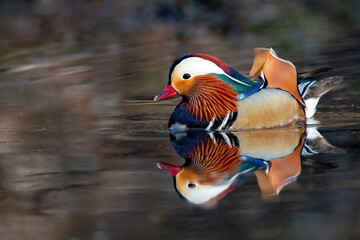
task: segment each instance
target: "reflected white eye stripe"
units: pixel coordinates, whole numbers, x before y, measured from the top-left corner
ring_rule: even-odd
[[[229,111],[225,118],[223,120],[221,124],[216,130],[217,131],[219,131],[224,128],[224,127],[228,121],[230,116],[230,114],[231,114],[233,113]]]

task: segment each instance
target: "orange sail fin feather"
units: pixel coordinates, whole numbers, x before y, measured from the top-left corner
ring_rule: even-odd
[[[278,194],[284,186],[296,180],[296,177],[300,174],[301,170],[301,152],[305,141],[305,137],[302,137],[301,141],[298,147],[289,155],[282,158],[275,159],[271,161],[272,164],[270,169],[267,174],[264,170],[259,170],[255,172],[257,178],[258,184],[262,192],[262,195],[265,197]]]
[[[262,48],[257,48],[253,50],[255,55],[252,67],[250,71],[249,76],[261,76],[261,71],[263,68],[264,64],[268,57],[270,53],[270,49]]]
[[[253,65],[251,70],[249,74],[251,76],[261,76],[261,72],[263,72],[268,83],[268,87],[273,88],[279,88],[288,92],[294,96],[304,107],[305,103],[299,93],[297,83],[297,74],[296,69],[293,64],[278,57],[277,56],[273,49],[255,49],[255,57]]]
[[[200,119],[205,119],[210,122],[214,117],[216,120],[220,120],[226,116],[230,112],[237,112],[237,97],[238,93],[235,92],[230,85],[211,74],[206,74],[208,75],[203,75],[196,80],[194,86],[188,94],[188,106],[189,110],[193,113]]]

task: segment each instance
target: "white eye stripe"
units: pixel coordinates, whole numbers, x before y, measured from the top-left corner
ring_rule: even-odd
[[[243,82],[230,76],[221,68],[217,65],[211,61],[198,57],[189,57],[180,62],[174,69],[171,75],[171,79],[175,73],[176,76],[180,76],[183,80],[187,80],[183,78],[184,74],[190,74],[191,77],[207,74],[213,73],[214,74],[223,74],[225,75],[234,81],[240,84],[247,85],[245,86],[250,86],[250,85]]]
[[[193,77],[193,76],[202,75],[210,73],[226,74],[222,69],[212,62],[198,57],[191,57],[186,59],[185,59],[178,64],[174,69],[173,73],[172,74],[176,73],[179,76],[183,77],[183,75],[188,74]]]

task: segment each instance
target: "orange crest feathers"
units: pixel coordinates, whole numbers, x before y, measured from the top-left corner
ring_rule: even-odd
[[[235,92],[230,85],[218,78],[218,77],[211,74],[207,74],[196,77],[194,85],[192,89],[188,94],[188,107],[191,112],[195,114],[198,118],[203,119],[210,121],[215,117],[216,120],[220,120],[226,116],[230,112],[237,112],[237,97],[238,93]]]
[[[277,56],[273,49],[266,49],[262,48],[254,50],[255,54],[253,65],[249,74],[251,76],[260,76],[262,70],[268,82],[268,87],[273,88],[279,88],[288,92],[294,96],[304,107],[305,103],[299,93],[297,85],[297,74],[295,66],[291,62],[283,60]]]

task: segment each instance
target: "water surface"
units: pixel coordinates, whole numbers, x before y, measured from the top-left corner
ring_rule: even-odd
[[[317,20],[318,31],[311,28],[300,29],[292,25],[292,20],[283,25],[276,21],[263,25],[258,23],[266,20],[252,16],[252,21],[242,24],[243,31],[234,32],[238,27],[226,22],[227,30],[216,24],[215,30],[205,24],[196,29],[184,22],[180,24],[166,20],[137,31],[128,29],[128,24],[137,30],[142,23],[130,17],[125,21],[115,15],[98,24],[109,28],[95,28],[97,21],[73,25],[61,25],[62,21],[48,20],[70,31],[47,33],[45,28],[32,38],[20,40],[18,35],[9,31],[8,35],[17,45],[1,42],[0,73],[0,232],[3,239],[220,239],[360,239],[360,233],[360,173],[359,144],[360,140],[359,59],[359,35],[349,29],[344,29],[341,21],[333,28],[322,28],[323,16],[301,12],[298,24],[308,27],[306,19]],[[238,184],[209,204],[194,204],[176,191],[173,177],[158,167],[160,162],[182,167],[187,162],[174,146],[174,138],[167,130],[167,121],[179,98],[154,104],[151,100],[166,84],[168,70],[173,60],[185,52],[203,52],[215,55],[245,74],[250,70],[252,59],[252,47],[274,47],[279,55],[294,62],[300,72],[320,67],[335,67],[323,76],[344,75],[344,82],[321,99],[315,117],[306,128],[301,128],[294,151],[312,134],[321,134],[326,147],[310,155],[296,156],[297,171],[293,175],[297,177],[283,185],[277,194],[262,191],[257,174],[251,170]],[[224,136],[215,136],[220,146],[229,147]],[[246,138],[243,133],[236,133],[241,148]],[[87,33],[78,29],[82,25],[88,26]],[[184,138],[189,143],[198,137],[197,132],[195,137]],[[26,11],[22,17],[34,20]],[[93,6],[87,10],[92,13],[98,8]],[[254,162],[257,168],[264,167],[258,162]],[[98,19],[93,16],[87,16],[83,19]],[[206,135],[210,145],[213,139]],[[281,130],[288,133],[294,130]]]

